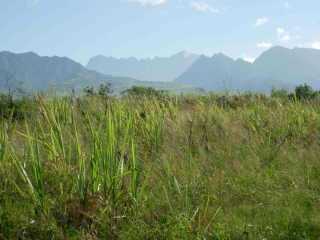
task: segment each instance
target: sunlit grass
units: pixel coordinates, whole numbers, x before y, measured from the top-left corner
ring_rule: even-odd
[[[0,119],[0,239],[49,239],[86,239],[318,239],[320,235],[319,199],[320,195],[320,105],[316,102],[299,102],[248,94],[223,98],[216,96],[125,97],[121,99],[92,97],[78,99],[68,98],[37,98],[34,103],[36,107],[33,113],[22,119]]]

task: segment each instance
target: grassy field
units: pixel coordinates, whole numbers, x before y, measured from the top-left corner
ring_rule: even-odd
[[[39,97],[32,101],[27,115],[8,114],[0,119],[0,239],[196,239],[229,240],[252,239],[311,240],[320,238],[320,101],[304,102],[249,94],[234,97],[200,96],[151,98],[135,97],[116,99],[93,96],[79,99],[69,97],[53,99]]]

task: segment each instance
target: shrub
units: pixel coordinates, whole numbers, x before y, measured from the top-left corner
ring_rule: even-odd
[[[8,119],[19,120],[23,119],[27,115],[25,114],[30,115],[33,111],[34,105],[35,105],[33,100],[27,97],[24,97],[15,99],[12,95],[8,94],[1,94],[0,97],[0,117],[3,118]]]
[[[313,100],[319,98],[320,94],[320,92],[319,91],[315,91],[312,87],[306,84],[302,84],[302,85],[297,86],[294,91],[295,92],[288,93],[288,91],[284,89],[272,89],[271,96],[271,97],[276,98],[286,99],[293,100]]]
[[[83,90],[86,96],[93,96],[97,95],[102,97],[106,97],[111,95],[113,91],[112,90],[111,85],[110,83],[106,83],[104,84],[100,84],[99,88],[96,91],[94,87],[90,86],[85,87],[84,90]]]
[[[310,100],[315,98],[317,94],[318,93],[314,91],[311,86],[310,86],[306,84],[302,84],[304,85],[300,85],[295,88],[295,95],[297,99],[302,100]]]
[[[98,93],[99,96],[105,96],[103,97],[109,96],[113,92],[111,88],[111,84],[109,83],[105,83],[107,84],[102,84],[99,86]]]
[[[271,93],[271,97],[284,99],[288,98],[288,91],[285,89],[274,89],[276,88],[272,89]]]
[[[169,94],[168,93],[168,92],[164,90],[157,90],[151,87],[133,86],[133,87],[122,92],[123,95],[134,96],[152,97],[154,97],[158,98],[163,97]]]

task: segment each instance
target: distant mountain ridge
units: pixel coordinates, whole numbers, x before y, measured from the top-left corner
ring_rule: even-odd
[[[167,82],[172,81],[182,74],[184,72],[198,59],[199,55],[183,51],[169,57],[156,57],[152,58],[138,59],[133,57],[129,58],[122,58],[106,57],[101,55],[91,58],[87,64],[87,68],[99,72],[116,76],[125,76],[130,77],[144,81],[161,82]]]
[[[256,91],[269,92],[273,87],[278,88],[292,89],[298,85],[306,83],[317,89],[320,89],[320,50],[301,48],[290,49],[282,47],[273,47],[263,53],[252,63],[239,59],[235,60],[223,54],[216,54],[211,57],[194,55],[184,52],[165,58],[157,58],[141,60],[133,58],[123,60],[119,59],[114,62],[114,58],[110,58],[113,63],[105,70],[114,74],[107,74],[87,69],[79,63],[65,57],[43,57],[31,52],[18,54],[5,51],[0,53],[0,90],[15,89],[21,89],[29,91],[39,91],[53,89],[60,91],[82,90],[85,86],[97,86],[103,83],[110,83],[116,92],[120,92],[135,85],[153,87],[158,89],[171,90],[178,92],[189,92],[200,88],[210,91]],[[145,74],[145,78],[137,79],[129,72]],[[177,75],[172,81],[139,81],[144,79],[161,80],[172,78]],[[143,66],[141,72],[136,72],[138,66]],[[102,66],[105,67],[104,63],[105,57],[103,57]],[[121,66],[122,60],[126,63]]]
[[[47,90],[51,88],[56,88],[60,90],[73,89],[77,90],[87,86],[96,86],[102,83],[111,82],[109,83],[135,82],[135,79],[110,76],[88,70],[80,64],[66,57],[43,57],[31,52],[17,54],[5,51],[6,52],[0,52],[0,89],[19,88],[32,91],[37,90]]]
[[[243,89],[248,88],[244,81],[244,76],[246,76],[250,70],[250,66],[251,64],[240,59],[236,61],[229,57],[220,53],[213,56],[209,57],[203,55],[184,73],[176,80],[178,82],[192,85],[196,87],[202,88],[206,90],[218,89],[219,90],[226,90],[235,87]]]
[[[299,48],[290,49],[282,47],[273,47],[262,54],[251,64],[240,59],[235,60],[222,54],[217,54],[211,57],[202,56],[186,71],[175,80],[179,83],[189,84],[195,87],[203,88],[207,90],[220,91],[270,91],[273,87],[291,89],[300,84],[306,83],[317,89],[320,89],[320,50],[313,49]]]
[[[142,81],[129,77],[113,76],[96,72],[96,71],[89,70],[80,64],[66,57],[52,57],[40,56],[32,52],[22,53],[18,54],[6,51],[4,52],[0,52],[0,91],[14,90],[21,89],[26,92],[44,91],[53,90],[59,93],[69,92],[73,90],[79,92],[88,86],[97,87],[101,84],[107,83],[111,84],[112,90],[117,94],[133,86],[142,86],[153,87],[157,89],[170,90],[177,92],[191,92],[195,90],[194,88],[181,84],[173,82],[168,83],[158,82],[150,82]]]

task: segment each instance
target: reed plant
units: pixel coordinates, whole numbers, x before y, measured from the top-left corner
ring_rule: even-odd
[[[65,97],[38,97],[33,99],[33,112],[20,119],[1,118],[0,126],[0,239],[49,239],[94,239],[312,239],[318,239],[320,235],[319,195],[320,191],[319,135],[320,131],[320,107],[318,102],[295,101],[274,97],[246,94],[242,95],[172,96],[146,96],[104,97],[92,95],[77,98]]]

